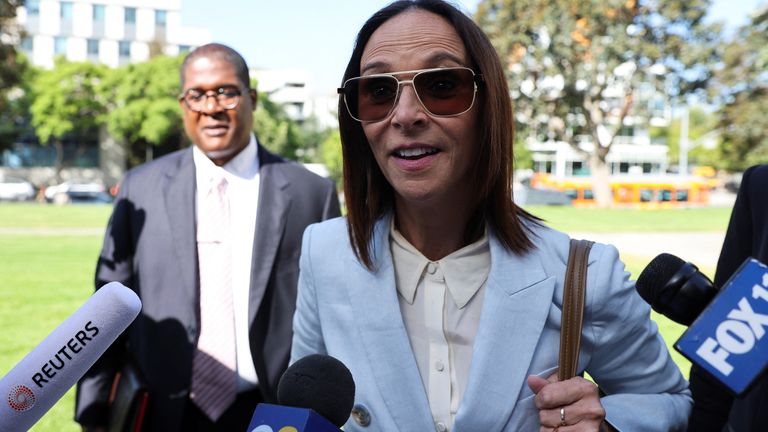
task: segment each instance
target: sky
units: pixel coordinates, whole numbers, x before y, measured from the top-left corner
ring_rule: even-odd
[[[208,28],[214,41],[227,44],[241,53],[250,67],[258,69],[307,69],[312,75],[315,81],[309,85],[310,91],[316,95],[335,94],[353,47],[354,39],[360,27],[373,13],[390,2],[389,0],[182,0],[182,25],[186,27]],[[749,13],[768,0],[714,0],[709,16],[714,20],[724,21],[731,28],[746,22]],[[460,0],[455,2],[468,13],[474,13],[480,0]]]

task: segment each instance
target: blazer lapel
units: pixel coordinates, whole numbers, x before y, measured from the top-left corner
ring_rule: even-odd
[[[292,199],[286,191],[289,181],[283,174],[277,159],[258,145],[258,156],[260,160],[259,189],[259,194],[255,233],[258,238],[254,243],[252,262],[251,289],[249,299],[249,322],[253,323],[265,293],[278,248],[283,234],[288,210]]]
[[[356,271],[351,275],[348,288],[352,306],[357,315],[355,320],[360,330],[361,340],[376,383],[380,390],[389,413],[398,426],[398,430],[430,430],[434,428],[427,398],[405,328],[399,306],[394,273],[388,239],[391,215],[382,219],[376,224],[373,241],[373,260],[376,268],[372,273],[360,266],[349,266]]]
[[[480,430],[499,431],[508,422],[520,393],[526,384],[527,372],[550,310],[555,284],[555,277],[548,277],[539,260],[539,253],[534,250],[523,256],[514,255],[503,248],[495,237],[491,236],[490,243],[492,264],[487,284],[482,312],[474,347],[468,382],[455,423],[455,430],[468,431]]]
[[[173,243],[175,247],[176,258],[180,268],[180,276],[183,282],[182,287],[191,287],[192,292],[180,292],[179,295],[197,299],[198,292],[197,287],[198,273],[197,264],[195,194],[195,169],[191,147],[180,157],[176,170],[167,172],[166,176],[167,182],[163,192],[166,213]]]

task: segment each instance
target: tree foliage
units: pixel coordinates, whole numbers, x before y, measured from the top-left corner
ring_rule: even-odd
[[[125,142],[129,156],[129,165],[135,165],[144,161],[144,155],[139,155],[149,149],[150,155],[153,146],[160,146],[170,141],[179,146],[183,131],[182,114],[177,98],[180,87],[179,70],[183,57],[157,56],[146,62],[131,64],[110,71],[99,90],[107,108],[106,123],[109,133],[114,137]]]
[[[16,9],[23,4],[23,0],[0,0],[0,150],[9,147],[20,133],[23,116],[28,106],[28,98],[24,88],[24,73],[28,69],[26,59],[16,51],[16,44],[23,34],[22,29],[15,23]]]
[[[339,188],[343,188],[342,182],[343,168],[343,162],[341,142],[339,130],[337,129],[327,135],[327,138],[320,144],[320,162],[324,164],[329,170],[330,176],[336,183]]]
[[[722,50],[723,67],[717,71],[715,84],[712,88],[712,92],[721,103],[719,123],[722,133],[722,143],[720,147],[720,155],[725,168],[732,170],[742,170],[751,165],[768,161],[768,78],[768,6],[763,6],[762,12],[756,12],[750,22],[739,29],[728,43],[724,44]]]
[[[719,25],[704,24],[703,20],[710,0],[587,0],[575,2],[570,0],[484,0],[479,3],[476,19],[491,39],[505,65],[518,121],[528,126],[522,133],[540,140],[564,140],[587,157],[596,185],[595,195],[599,203],[606,205],[610,200],[607,178],[606,156],[623,126],[632,120],[647,116],[647,97],[660,94],[675,98],[703,89],[711,76],[709,65],[716,59],[712,46],[719,33]],[[594,145],[591,149],[576,142],[576,135],[586,135]]]
[[[302,147],[300,136],[299,126],[289,118],[281,105],[270,100],[267,94],[260,92],[257,109],[254,114],[254,130],[262,144],[271,151],[282,156],[295,160],[297,157],[297,150]]]
[[[23,71],[23,65],[19,63],[16,49],[16,45],[23,34],[22,29],[17,25],[15,20],[17,8],[23,5],[24,0],[0,0],[0,91],[4,91],[16,85],[20,82]],[[0,111],[5,107],[0,105]],[[2,98],[0,102],[2,105]]]
[[[70,62],[60,58],[56,58],[54,69],[42,71],[37,75],[32,84],[31,123],[42,145],[53,143],[57,150],[56,168],[58,173],[62,167],[62,139],[69,134],[84,134],[93,133],[104,121],[104,104],[98,97],[97,89],[108,71],[105,66],[87,62]]]
[[[717,142],[717,116],[701,107],[693,107],[688,110],[688,140],[689,144],[688,157],[689,163],[697,165],[709,165],[718,167]],[[655,138],[661,138],[665,140],[669,148],[669,164],[676,164],[680,158],[680,148],[682,119],[678,116],[667,127],[651,129],[651,136]]]

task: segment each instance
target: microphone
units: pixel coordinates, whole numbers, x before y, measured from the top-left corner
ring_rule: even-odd
[[[331,356],[314,354],[302,358],[289,367],[280,378],[277,394],[279,405],[261,403],[257,406],[247,432],[275,432],[289,429],[296,432],[338,432],[348,419],[354,403],[355,385],[351,373],[343,363]]]
[[[112,282],[99,289],[77,310],[52,332],[0,380],[0,395],[3,399],[0,403],[0,431],[25,431],[32,427],[87,371],[137,316],[141,308],[141,303],[136,293],[117,282]]]
[[[666,253],[662,253],[652,260],[641,273],[636,282],[636,289],[640,296],[656,311],[678,323],[689,326],[715,296],[718,292],[709,278],[700,272],[694,264],[684,261],[676,256]]]
[[[694,265],[668,254],[660,254],[642,272],[636,283],[637,292],[657,311],[679,323],[690,326],[673,346],[693,363],[704,369],[736,395],[746,392],[768,365],[768,340],[765,336],[768,325],[768,266],[752,258],[747,259],[728,280],[719,292],[706,277],[699,272]]]

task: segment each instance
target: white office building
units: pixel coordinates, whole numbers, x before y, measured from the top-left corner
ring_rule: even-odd
[[[21,48],[35,65],[52,68],[55,56],[62,55],[71,61],[92,61],[115,67],[128,63],[148,60],[151,54],[175,55],[209,42],[212,34],[206,29],[186,28],[181,25],[182,0],[27,0],[25,6],[18,9],[16,18],[28,35],[21,40]]]
[[[338,94],[320,96],[315,95],[315,84],[313,75],[307,70],[303,69],[252,69],[249,74],[258,81],[258,92],[267,95],[271,101],[283,106],[287,115],[296,122],[301,123],[313,116],[320,128],[338,128],[337,112],[338,104]]]

